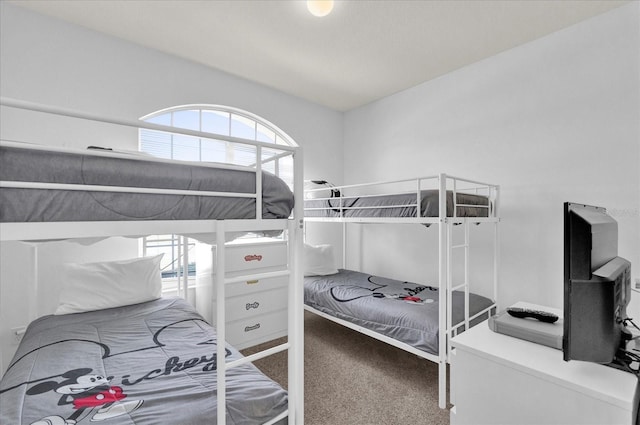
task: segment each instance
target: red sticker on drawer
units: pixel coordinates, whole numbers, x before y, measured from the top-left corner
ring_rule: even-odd
[[[262,259],[262,255],[257,255],[253,254],[255,255],[248,255],[244,257],[245,262],[256,261],[261,261]]]

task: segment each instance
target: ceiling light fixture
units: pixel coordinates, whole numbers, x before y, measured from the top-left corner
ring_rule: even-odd
[[[323,17],[328,15],[332,11],[334,4],[334,0],[307,0],[307,8],[311,14],[317,17]]]

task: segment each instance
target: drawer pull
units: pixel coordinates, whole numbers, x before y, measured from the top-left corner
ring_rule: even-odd
[[[249,285],[255,284],[259,283],[259,281],[257,278],[256,280],[252,280],[246,281],[246,284]]]
[[[260,323],[255,324],[257,325],[250,326],[246,326],[244,329],[245,332],[248,332],[259,329],[260,327]]]
[[[263,257],[262,255],[258,255],[254,254],[252,255],[246,255],[244,258],[245,262],[256,261],[261,261]]]
[[[258,309],[258,308],[260,304],[257,301],[253,303],[247,303],[246,306],[246,310],[254,309]]]

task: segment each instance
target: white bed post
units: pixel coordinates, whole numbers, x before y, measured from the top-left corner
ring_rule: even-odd
[[[447,236],[446,197],[447,182],[445,173],[440,173],[439,178],[439,215],[438,226],[439,232],[438,236],[439,246],[439,337],[439,354],[438,358],[439,368],[439,407],[442,409],[446,408],[446,384],[447,350],[447,339],[448,329],[446,329],[447,315],[447,294],[448,290],[447,279]]]
[[[464,319],[465,323],[464,330],[469,329],[470,325],[470,274],[469,270],[470,266],[470,236],[469,221],[465,219],[464,224],[464,279],[465,299],[464,297],[465,307],[464,312],[465,314]]]
[[[176,281],[176,285],[177,295],[180,297],[185,298],[184,294],[182,294],[182,279],[184,271],[183,269],[181,272],[180,268],[183,263],[182,252],[183,254],[183,243],[182,245],[183,238],[178,235],[172,235],[172,245],[174,242],[174,240],[177,240],[177,247],[178,251],[177,256],[177,260]]]
[[[225,298],[225,231],[224,220],[216,221],[216,259],[215,270],[216,302],[214,307],[216,312],[217,347],[217,425],[224,425],[226,418],[226,359]]]
[[[256,146],[256,217],[254,217],[258,220],[263,220],[262,207],[263,192],[262,183],[262,151],[261,146]]]
[[[33,251],[33,262],[34,266],[33,271],[33,278],[32,293],[29,301],[28,308],[29,322],[33,321],[39,317],[39,261],[39,256],[38,243],[32,245]]]
[[[290,276],[290,293],[291,297],[289,305],[289,341],[291,345],[289,351],[288,382],[289,412],[288,421],[289,425],[304,425],[304,310],[303,271],[302,267],[304,216],[303,173],[303,160],[302,149],[300,148],[293,154],[294,164],[294,196],[297,203],[294,208],[293,221],[289,226],[290,261],[293,266]]]
[[[346,247],[347,243],[346,226],[347,222],[343,222],[342,225],[342,268],[346,270]]]
[[[185,300],[189,300],[188,289],[189,269],[188,271],[189,261],[189,248],[188,237],[184,236],[180,236],[183,248],[182,249],[183,253],[182,258],[182,273],[181,277],[182,279],[183,297]]]
[[[494,223],[494,285],[493,290],[494,294],[494,298],[493,300],[497,308],[499,307],[498,302],[498,295],[499,273],[500,260],[499,237],[499,223],[500,219],[499,212],[499,197],[500,187],[495,185],[495,193],[493,215],[497,219]]]
[[[289,220],[288,227],[288,248],[289,264],[294,266],[289,275],[288,302],[288,341],[290,346],[288,350],[288,424],[291,425],[302,423],[302,418],[297,418],[299,411],[302,407],[302,394],[298,391],[302,388],[303,382],[300,369],[302,352],[303,318],[301,303],[299,299],[301,294],[298,274],[296,269],[299,269],[298,262],[298,239],[300,239],[301,232],[298,228],[300,224],[295,220]]]
[[[453,245],[453,221],[447,221],[446,226],[447,231],[446,248],[447,257],[446,258],[447,263],[446,274],[446,298],[447,302],[445,308],[447,320],[444,328],[440,326],[440,333],[444,329],[446,334],[446,341],[447,345],[446,350],[446,354],[451,350],[451,334],[453,326],[452,309],[452,291],[454,286],[453,277],[453,268],[452,264],[453,260],[453,249],[458,247]]]

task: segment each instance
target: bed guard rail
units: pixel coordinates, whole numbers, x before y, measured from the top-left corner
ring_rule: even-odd
[[[478,214],[481,219],[498,219],[499,195],[499,185],[491,184],[441,173],[437,175],[416,178],[374,182],[358,184],[311,188],[305,189],[304,195],[305,203],[305,217],[310,218],[324,217],[339,218],[347,218],[354,215],[361,216],[368,216],[367,210],[386,210],[403,209],[404,212],[409,211],[409,215],[402,215],[402,218],[437,220],[440,214],[424,215],[426,191],[437,191],[439,202],[446,203],[447,192],[451,194],[451,214],[447,215],[453,219],[462,218],[460,211],[464,208],[486,211]],[[486,198],[487,202],[483,204],[465,202],[463,194]],[[378,216],[386,218],[390,217],[399,218],[388,211]],[[329,190],[330,196],[323,194]],[[367,200],[371,201],[369,206]]]

